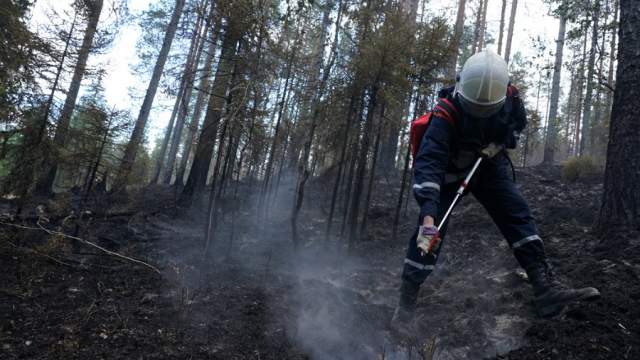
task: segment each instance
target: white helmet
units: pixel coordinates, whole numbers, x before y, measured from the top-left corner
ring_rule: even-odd
[[[502,107],[506,99],[507,87],[509,82],[508,69],[506,62],[494,52],[486,50],[477,53],[470,57],[464,64],[456,84],[455,92],[464,111],[473,117],[484,118],[489,117],[497,113]]]

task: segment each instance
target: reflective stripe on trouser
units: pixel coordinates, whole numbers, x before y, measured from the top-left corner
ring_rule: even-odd
[[[506,154],[500,154],[494,160],[484,163],[477,175],[476,182],[470,189],[475,198],[483,205],[500,231],[511,247],[516,258],[522,267],[526,269],[530,264],[545,256],[543,243],[537,232],[536,226],[527,203],[516,186],[510,173],[510,167]]]
[[[527,203],[515,185],[512,178],[508,173],[509,167],[506,157],[498,155],[498,157],[483,163],[471,183],[469,189],[476,199],[483,205],[502,234],[512,248],[515,256],[521,266],[525,269],[534,262],[545,257],[543,243],[537,233],[534,221]],[[411,237],[407,253],[405,262],[402,275],[403,279],[421,284],[432,271],[443,245],[447,227],[446,223],[441,232],[442,239],[438,249],[434,252],[435,257],[431,255],[421,256],[416,245],[417,229]],[[440,194],[440,201],[436,225],[452,201],[459,183],[443,185]],[[423,266],[414,266],[418,264]]]

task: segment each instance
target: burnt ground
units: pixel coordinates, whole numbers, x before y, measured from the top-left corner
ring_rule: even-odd
[[[296,252],[291,246],[288,218],[291,188],[285,189],[267,217],[257,217],[253,206],[240,206],[251,210],[226,211],[210,254],[205,257],[202,251],[203,214],[172,209],[173,195],[167,188],[145,189],[126,207],[111,207],[106,215],[98,211],[80,221],[64,218],[73,199],[62,198],[48,204],[44,214],[52,220],[42,226],[70,234],[79,229],[78,236],[159,267],[160,273],[134,263],[120,260],[69,239],[6,225],[0,226],[0,359],[427,359],[431,349],[434,359],[494,358],[517,359],[640,359],[640,235],[620,232],[598,236],[590,231],[596,216],[602,186],[596,178],[568,184],[561,181],[557,169],[528,169],[519,173],[519,183],[532,208],[557,273],[569,284],[597,286],[604,296],[598,301],[572,306],[554,319],[537,319],[530,304],[531,292],[507,246],[480,206],[471,198],[464,199],[454,214],[438,268],[422,288],[413,331],[409,336],[387,328],[395,304],[404,250],[415,221],[415,207],[411,200],[398,239],[390,239],[396,189],[383,179],[378,183],[367,229],[356,250],[348,254],[344,241],[324,238],[328,185],[318,180],[309,191],[301,223],[302,244]],[[11,204],[4,202],[2,212],[11,212]],[[37,228],[34,219],[20,224]]]

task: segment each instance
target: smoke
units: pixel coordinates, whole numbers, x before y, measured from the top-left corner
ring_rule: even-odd
[[[265,328],[279,328],[283,323],[289,340],[313,359],[421,359],[427,345],[435,345],[435,359],[480,359],[507,352],[522,345],[523,334],[531,320],[522,292],[524,285],[512,274],[513,259],[506,246],[488,246],[489,242],[501,243],[500,237],[488,226],[469,234],[471,226],[451,228],[447,248],[435,271],[423,286],[415,320],[415,335],[409,336],[399,335],[389,329],[389,322],[398,299],[404,247],[367,243],[366,250],[349,255],[341,242],[335,239],[327,243],[324,238],[325,215],[321,208],[326,194],[313,190],[306,193],[304,209],[299,221],[301,245],[297,252],[292,246],[289,221],[293,204],[294,176],[282,176],[277,197],[270,198],[268,212],[265,216],[255,216],[259,196],[252,187],[243,188],[238,192],[251,194],[238,213],[236,236],[231,248],[231,266],[240,274],[240,281],[260,279],[270,314]],[[158,227],[172,247],[166,257],[181,264],[181,269],[196,269],[194,258],[201,258],[200,246],[193,246],[200,240],[203,226],[174,223]],[[211,261],[216,271],[228,265],[222,254],[226,253],[231,221],[222,214]],[[187,287],[197,287],[199,282],[194,270],[194,275],[176,279]],[[467,215],[476,228],[483,220]]]

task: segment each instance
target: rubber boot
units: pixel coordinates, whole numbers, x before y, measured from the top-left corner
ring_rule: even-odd
[[[401,285],[399,302],[395,309],[391,323],[392,327],[399,330],[407,329],[413,319],[417,301],[420,285],[404,280],[403,280]]]
[[[555,279],[549,265],[546,261],[540,261],[529,267],[526,271],[533,289],[534,295],[534,304],[537,314],[542,317],[551,317],[560,313],[564,308],[568,304],[575,301],[586,300],[592,300],[599,297],[600,293],[596,288],[590,287],[574,289],[567,286]]]

